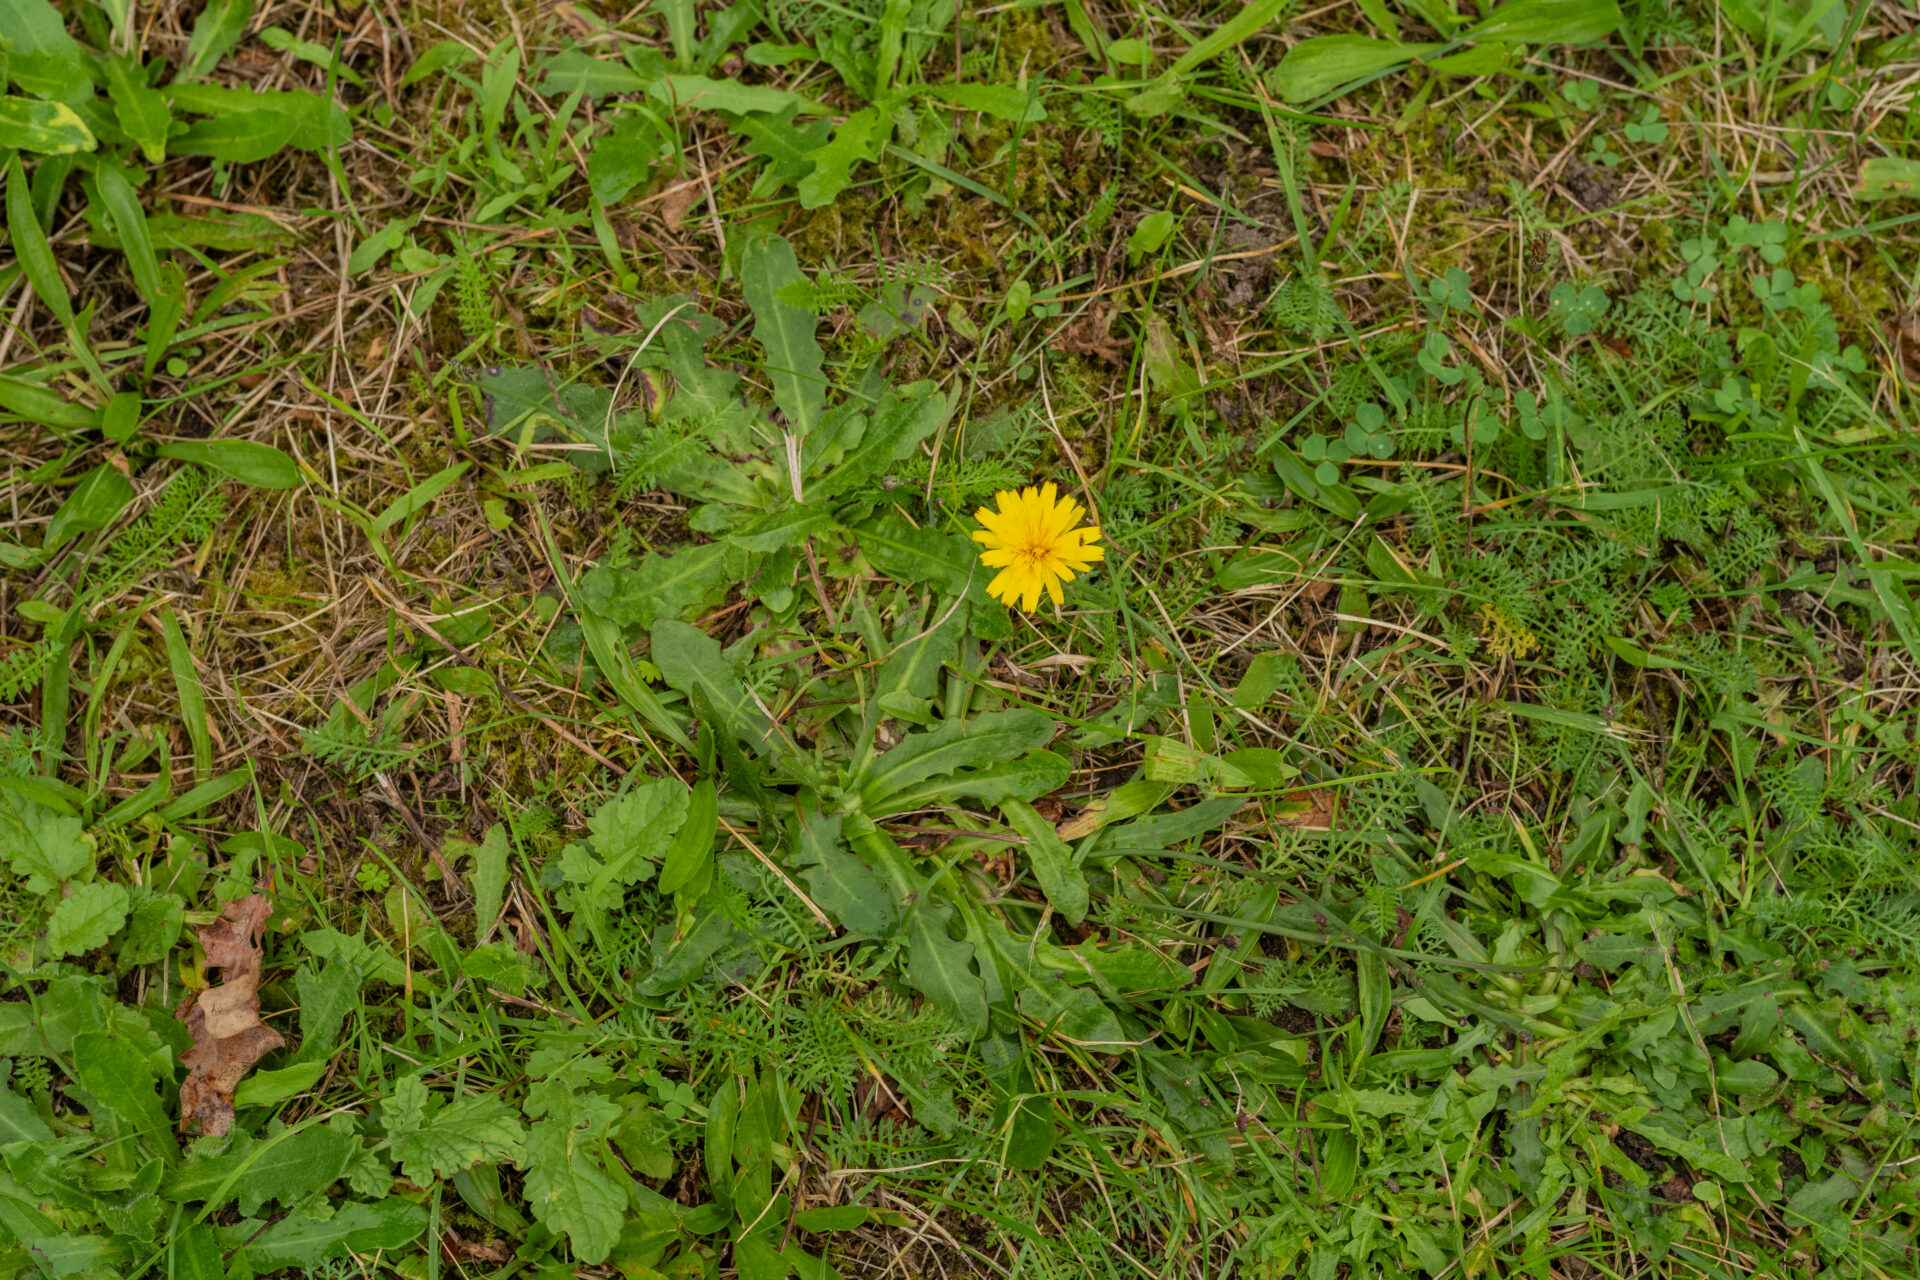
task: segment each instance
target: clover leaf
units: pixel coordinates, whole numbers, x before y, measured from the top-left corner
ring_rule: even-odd
[[[1625,127],[1625,132],[1628,138],[1633,141],[1655,145],[1665,141],[1669,132],[1668,126],[1662,121],[1659,107],[1649,103],[1645,109],[1639,122],[1629,122]]]

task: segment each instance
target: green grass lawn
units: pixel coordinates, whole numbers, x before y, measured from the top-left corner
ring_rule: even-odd
[[[0,0],[6,249],[0,275],[0,1278],[274,1276],[1274,1280],[1912,1277],[1920,1265],[1920,716],[1920,313],[1919,17],[1892,0],[1012,0],[315,0]]]

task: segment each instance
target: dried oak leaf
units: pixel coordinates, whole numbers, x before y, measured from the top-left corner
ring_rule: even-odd
[[[197,1124],[204,1133],[221,1137],[229,1132],[234,1116],[233,1093],[240,1080],[265,1054],[285,1044],[281,1034],[261,1022],[258,991],[264,961],[260,939],[271,908],[264,894],[256,893],[226,905],[219,920],[198,932],[208,967],[221,969],[223,981],[184,1001],[175,1015],[182,1019],[194,1043],[181,1059],[190,1071],[180,1090],[182,1132]]]

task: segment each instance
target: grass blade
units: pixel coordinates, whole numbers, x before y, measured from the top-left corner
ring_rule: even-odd
[[[157,615],[178,697],[181,719],[192,743],[196,778],[207,779],[212,775],[212,736],[203,690],[189,643],[173,610],[163,606]]]

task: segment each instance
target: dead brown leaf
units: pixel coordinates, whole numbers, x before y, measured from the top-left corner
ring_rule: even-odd
[[[1909,312],[1885,322],[1884,329],[1896,358],[1900,373],[1909,382],[1920,383],[1920,312]]]
[[[1317,605],[1323,602],[1332,591],[1335,584],[1332,579],[1317,579],[1309,582],[1300,589],[1300,596],[1308,602]]]
[[[1116,338],[1109,332],[1115,309],[1111,304],[1096,307],[1082,319],[1055,332],[1053,343],[1056,349],[1073,354],[1094,355],[1118,367],[1127,363],[1125,354],[1130,341]]]
[[[258,990],[264,962],[260,939],[271,909],[265,894],[256,893],[226,905],[219,920],[198,932],[207,967],[221,969],[223,981],[182,1002],[176,1015],[183,1020],[194,1044],[180,1059],[190,1070],[180,1089],[182,1132],[197,1124],[204,1133],[220,1137],[229,1132],[234,1116],[233,1093],[240,1080],[265,1054],[284,1045],[283,1037],[260,1020]]]
[[[198,932],[205,955],[206,967],[226,970],[250,969],[257,975],[263,959],[258,941],[272,909],[264,894],[256,893],[230,903],[225,907],[219,920]],[[226,972],[223,977],[230,980],[237,975]]]
[[[913,1123],[913,1116],[909,1105],[902,1095],[904,1091],[895,1087],[893,1082],[876,1070],[870,1068],[870,1073],[855,1083],[853,1097],[854,1107],[870,1121],[889,1121],[902,1124]]]
[[[1693,1197],[1693,1185],[1691,1179],[1681,1173],[1675,1173],[1659,1185],[1657,1192],[1669,1202],[1682,1203],[1690,1201]]]
[[[464,760],[464,705],[460,695],[451,690],[444,690],[442,694],[447,716],[449,741],[449,762],[458,763]]]
[[[1332,830],[1338,804],[1331,788],[1317,787],[1289,792],[1285,795],[1289,810],[1274,818],[1277,825],[1304,830]]]
[[[661,207],[661,217],[670,232],[678,233],[690,211],[703,199],[705,193],[703,181],[695,179],[679,184],[665,192]]]
[[[509,1256],[508,1249],[499,1242],[475,1242],[464,1239],[455,1232],[449,1230],[442,1238],[443,1257],[449,1262],[457,1264],[464,1261],[475,1261],[497,1263],[505,1262]]]

